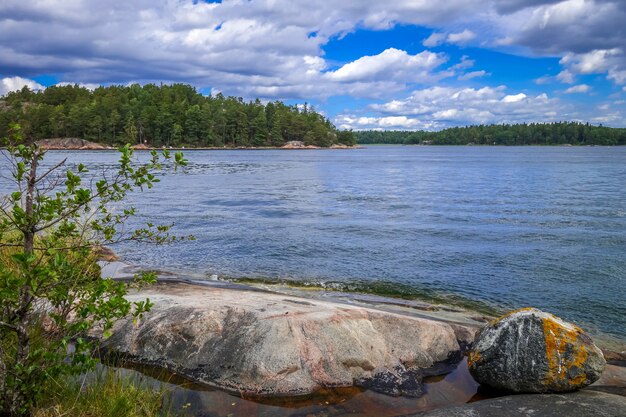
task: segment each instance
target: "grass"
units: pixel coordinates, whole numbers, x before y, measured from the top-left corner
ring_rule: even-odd
[[[49,396],[38,405],[33,413],[33,417],[152,417],[157,416],[168,417],[176,415],[169,408],[169,394],[163,389],[154,389],[146,380],[125,376],[116,371],[105,371],[101,370],[96,373],[60,383],[56,381],[50,383]]]

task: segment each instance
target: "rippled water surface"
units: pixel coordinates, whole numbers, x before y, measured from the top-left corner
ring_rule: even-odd
[[[178,233],[195,235],[198,240],[164,248],[127,245],[116,248],[127,261],[147,266],[180,270],[204,276],[210,275],[288,279],[311,282],[367,283],[384,281],[410,291],[456,295],[506,308],[533,305],[626,340],[626,147],[372,147],[360,150],[248,151],[188,151],[189,166],[186,172],[164,177],[154,190],[133,196],[133,202],[140,212],[136,222],[175,223]],[[86,162],[93,170],[112,166],[118,155],[106,152],[70,152],[70,160]],[[51,163],[65,155],[55,151],[46,162]],[[0,190],[7,188],[6,180],[0,180]]]

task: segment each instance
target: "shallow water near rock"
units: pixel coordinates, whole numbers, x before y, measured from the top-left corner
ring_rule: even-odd
[[[495,394],[478,394],[478,385],[469,374],[466,360],[463,360],[454,371],[444,376],[427,378],[424,382],[426,394],[419,398],[395,397],[357,388],[336,389],[320,392],[315,396],[299,398],[243,398],[193,383],[159,369],[147,367],[113,368],[108,369],[147,382],[150,386],[167,388],[169,405],[172,410],[184,411],[184,415],[207,417],[250,416],[268,417],[272,416],[281,417],[313,416],[326,417],[352,416],[371,417],[390,417],[445,407],[491,397]]]
[[[238,416],[255,417],[336,417],[347,416],[370,417],[393,417],[450,407],[497,397],[504,394],[498,392],[485,390],[476,383],[469,373],[465,358],[455,370],[445,376],[433,377],[425,379],[426,394],[419,398],[393,397],[357,388],[336,389],[320,392],[315,396],[303,398],[264,399],[254,398],[241,398],[222,391],[199,385],[157,368],[128,365],[124,368],[110,366],[102,368],[108,372],[116,372],[124,376],[135,379],[155,388],[166,390],[166,407],[170,410],[180,412],[182,416],[215,417],[233,417]],[[586,390],[599,391],[626,397],[626,368],[609,364],[601,379]]]

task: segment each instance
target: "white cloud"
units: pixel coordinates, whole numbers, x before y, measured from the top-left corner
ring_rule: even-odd
[[[608,49],[623,45],[624,31],[623,19],[626,15],[626,9],[622,1],[590,0],[563,0],[555,3],[520,11],[511,15],[507,22],[510,34],[518,44],[526,45],[538,51],[561,54],[565,52],[582,53],[598,49]]]
[[[340,115],[335,120],[336,125],[341,129],[366,130],[374,129],[375,130],[419,130],[433,127],[433,123],[424,123],[415,118],[409,118],[405,116],[364,117],[362,117],[351,115]]]
[[[474,66],[475,65],[475,61],[471,59],[467,55],[463,55],[460,62],[452,66],[451,69],[456,70],[460,70],[470,68]]]
[[[494,43],[495,43],[496,46],[506,46],[513,45],[515,41],[514,40],[513,38],[507,36],[507,37],[500,38],[496,39]]]
[[[559,81],[563,83],[569,84],[573,84],[575,81],[575,76],[573,73],[568,70],[564,70],[557,74],[556,79]]]
[[[534,80],[535,84],[540,85],[550,84],[553,80],[554,77],[552,77],[548,75],[544,75],[544,76],[538,78]]]
[[[407,125],[413,121],[409,128],[415,128],[432,130],[458,125],[488,123],[513,123],[535,121],[554,121],[561,117],[567,117],[567,106],[543,93],[531,96],[524,93],[507,94],[505,86],[494,87],[469,88],[433,87],[414,91],[410,96],[401,100],[394,100],[380,104],[371,105],[368,111],[374,114],[360,117],[344,114],[339,116],[334,120],[347,128],[361,129],[374,128],[387,128],[379,122],[384,117],[405,117],[402,122]]]
[[[561,74],[567,74],[567,79],[562,82],[573,83],[575,74],[606,74],[607,79],[618,85],[626,84],[626,56],[621,48],[611,48],[613,49],[594,50],[583,54],[570,53],[566,54],[559,62],[567,68]]]
[[[613,68],[608,71],[608,74],[607,78],[617,84],[625,84],[626,82],[626,68],[622,69],[617,68]]]
[[[458,44],[463,44],[468,42],[476,38],[476,34],[470,30],[466,29],[465,30],[459,33],[452,33],[447,36],[447,40],[449,43]]]
[[[580,54],[569,53],[560,60],[560,63],[567,66],[577,73],[583,74],[600,73],[606,72],[612,65],[612,58],[622,54],[622,50],[618,48],[614,48],[609,50],[594,50],[588,53]]]
[[[576,74],[606,74],[608,79],[617,84],[626,82],[626,76],[620,76],[622,71],[626,71],[626,55],[624,54],[626,34],[626,2],[611,0],[571,0],[526,2],[527,8],[523,8],[521,0],[513,7],[501,7],[502,11],[510,10],[510,15],[500,16],[500,30],[512,38],[514,45],[527,47],[537,54],[562,57],[560,62],[564,69],[557,78],[560,82],[574,84]],[[533,6],[536,2],[549,4]]]
[[[20,90],[25,86],[34,91],[44,89],[45,87],[37,82],[33,80],[20,77],[8,77],[0,79],[0,96],[3,96],[12,91],[16,91]]]
[[[588,92],[592,89],[589,85],[585,84],[579,84],[581,85],[576,85],[569,88],[564,91],[566,94],[579,93],[584,93]]]
[[[483,70],[478,70],[480,71],[473,71],[462,75],[458,77],[458,79],[463,81],[470,80],[476,78],[480,78],[490,74]]]
[[[77,83],[65,82],[61,82],[56,84],[56,86],[62,86],[75,85],[75,84],[92,91],[101,86],[100,84],[92,83]]]
[[[423,45],[427,47],[435,47],[445,42],[446,38],[446,34],[434,32],[426,39],[422,42]]]
[[[459,44],[464,44],[476,38],[476,34],[468,29],[466,29],[461,32],[455,33],[447,33],[434,32],[426,39],[421,43],[427,47],[434,47],[440,45],[444,43]]]
[[[429,51],[404,51],[391,48],[377,55],[353,58],[353,62],[338,62],[325,59],[324,46],[331,40],[341,42],[342,37],[361,28],[383,30],[398,24],[417,25],[430,28],[434,31],[422,44],[429,47],[446,43],[486,45],[508,53],[562,58],[562,71],[557,77],[537,79],[536,83],[558,81],[573,84],[579,74],[602,74],[619,86],[626,83],[626,24],[626,1],[608,0],[407,0],[388,2],[369,0],[354,2],[287,0],[225,0],[220,3],[186,0],[155,2],[151,0],[103,0],[98,2],[47,0],[43,1],[3,0],[0,4],[0,66],[4,75],[19,75],[27,79],[43,73],[60,75],[60,81],[92,85],[129,82],[186,82],[243,97],[324,99],[337,95],[376,98],[388,103],[403,102],[397,95],[424,83],[442,85],[447,76],[465,81],[488,75],[482,71],[463,72],[475,65],[471,57],[465,57],[458,63],[442,70],[446,57]],[[432,114],[478,119],[494,112],[488,108],[441,107]],[[529,96],[516,103],[502,103],[504,92],[493,102],[505,107],[527,103],[534,95],[525,91]]]
[[[516,103],[521,101],[528,97],[523,93],[518,93],[520,94],[512,95],[508,95],[502,98],[500,102],[507,103]]]
[[[393,48],[390,48],[377,55],[362,57],[341,67],[335,71],[326,73],[326,77],[332,80],[344,82],[386,80],[398,80],[402,82],[423,82],[433,77],[431,71],[445,62],[447,58],[443,54],[439,54],[428,51],[424,51],[415,55],[411,55],[404,51]]]

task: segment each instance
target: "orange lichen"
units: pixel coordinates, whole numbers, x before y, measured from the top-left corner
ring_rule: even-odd
[[[543,321],[544,334],[546,347],[546,355],[549,367],[548,371],[545,377],[546,381],[566,382],[569,385],[575,386],[583,384],[586,380],[587,376],[582,370],[589,354],[584,346],[580,346],[577,340],[582,331],[581,329],[575,326],[568,328],[562,326],[553,318],[544,318]],[[578,368],[581,373],[567,382],[568,371],[573,368]]]
[[[490,321],[488,324],[492,326],[501,321],[515,314],[520,312],[527,311],[535,310],[535,308],[531,307],[524,307],[526,308],[522,308],[515,310],[511,311],[505,314],[504,315]]]
[[[481,356],[479,352],[475,350],[474,350],[470,352],[468,356],[468,366],[471,367],[481,359]]]

